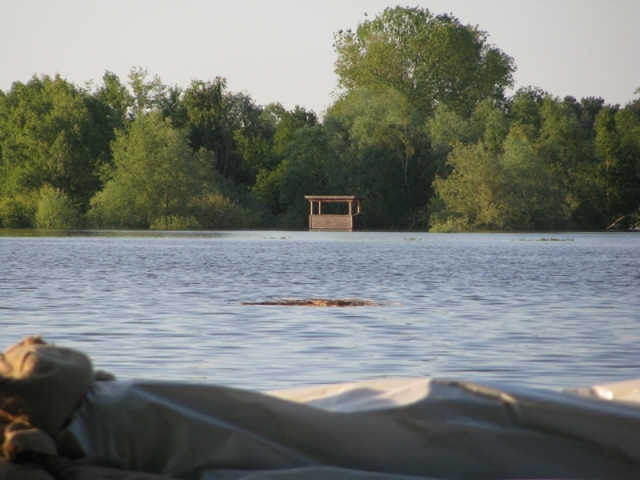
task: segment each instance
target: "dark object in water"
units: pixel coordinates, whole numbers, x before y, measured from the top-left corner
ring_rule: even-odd
[[[380,306],[391,305],[388,302],[382,303],[354,298],[334,299],[323,299],[319,298],[303,299],[296,299],[286,298],[277,300],[254,302],[241,302],[242,305],[282,306],[324,307],[339,307],[362,306]]]

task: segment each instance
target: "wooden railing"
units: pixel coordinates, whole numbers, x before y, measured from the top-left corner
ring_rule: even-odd
[[[310,201],[309,230],[312,231],[350,231],[357,230],[362,228],[362,215],[360,211],[361,203],[364,197],[348,196],[305,196],[306,199]],[[323,207],[323,203],[338,203],[347,204],[347,208],[348,214],[322,214]],[[353,209],[355,202],[355,211]]]

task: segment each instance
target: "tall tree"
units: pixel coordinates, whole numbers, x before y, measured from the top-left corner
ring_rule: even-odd
[[[547,92],[539,88],[529,87],[519,88],[514,96],[509,99],[508,106],[508,113],[511,120],[521,126],[527,126],[526,130],[531,141],[537,137],[542,122],[541,115],[541,108],[544,100],[550,96]]]
[[[438,196],[432,202],[432,221],[435,229],[440,231],[486,229],[545,229],[562,227],[566,221],[564,198],[545,163],[537,157],[521,126],[516,125],[511,130],[504,143],[504,153],[497,154],[486,148],[482,142],[472,145],[457,144],[449,158],[453,171],[447,178],[436,178],[434,185]]]
[[[70,199],[75,208],[85,210],[90,198],[100,186],[96,168],[102,146],[95,142],[96,126],[79,89],[59,76],[51,77],[45,75],[41,77],[35,76],[27,83],[16,82],[4,98],[0,134],[0,163],[3,174],[0,179],[0,195],[15,196],[30,192],[37,192],[45,185],[49,185]]]
[[[126,132],[119,132],[113,146],[113,165],[105,173],[107,180],[103,190],[92,199],[92,215],[97,224],[110,227],[145,228],[153,226],[169,228],[176,218],[185,218],[191,215],[192,202],[204,193],[207,166],[189,146],[185,134],[173,128],[169,119],[165,119],[158,111],[136,118]]]
[[[94,127],[92,131],[92,142],[98,158],[98,164],[111,164],[111,144],[115,139],[116,131],[124,129],[130,120],[129,114],[133,105],[133,98],[129,92],[126,85],[122,84],[118,76],[114,73],[108,71],[102,76],[103,84],[98,86],[90,85],[94,88],[87,88],[82,93],[83,100],[93,121]]]
[[[108,122],[113,130],[120,129],[125,126],[131,115],[134,103],[134,99],[132,95],[125,84],[123,84],[114,72],[106,71],[102,78],[103,84],[96,89],[93,96],[102,105],[105,110],[105,115]]]
[[[591,113],[572,97],[566,97],[562,100],[548,96],[542,103],[540,110],[541,124],[535,144],[535,149],[538,156],[543,159],[553,174],[557,183],[564,192],[566,205],[571,215],[573,226],[577,228],[602,228],[604,203],[601,189],[597,183],[597,175],[598,161],[596,157],[592,132],[587,127],[593,122],[590,118]]]
[[[398,173],[404,186],[403,196],[406,201],[406,208],[411,209],[414,205],[415,198],[418,190],[424,187],[423,179],[420,170],[420,150],[425,137],[421,115],[410,103],[404,95],[393,89],[377,94],[362,89],[350,92],[339,107],[334,110],[336,114],[342,114],[348,120],[351,115],[350,137],[363,148],[374,146],[385,151],[386,161],[394,163],[398,168]]]
[[[155,75],[151,80],[147,79],[148,75],[148,71],[140,67],[133,67],[128,76],[129,80],[128,84],[132,93],[132,98],[133,108],[130,116],[135,117],[145,114],[161,106],[167,90],[167,88],[162,82],[159,76]]]
[[[600,169],[600,181],[606,196],[607,211],[610,216],[609,220],[620,227],[625,228],[636,225],[640,220],[640,114],[636,113],[631,105],[617,112],[611,108],[603,108],[597,116],[595,122],[597,152],[602,161]]]
[[[261,117],[263,122],[260,134],[254,137],[238,136],[237,141],[243,152],[244,163],[247,168],[255,177],[251,190],[274,214],[281,214],[286,206],[281,202],[280,189],[282,181],[289,165],[284,156],[290,143],[294,142],[296,132],[306,127],[313,127],[320,124],[315,113],[297,105],[293,110],[287,110],[279,102],[266,105],[262,112]]]
[[[229,134],[225,135],[223,128],[224,111],[223,98],[226,88],[226,79],[217,76],[213,82],[205,82],[197,80],[192,81],[190,87],[186,89],[184,96],[184,102],[188,118],[188,126],[190,134],[190,144],[195,151],[204,148],[215,153],[217,157],[224,157],[231,148],[224,142],[229,140]]]
[[[309,111],[297,104],[292,111],[287,110],[279,103],[273,103],[266,106],[263,114],[274,127],[274,133],[273,148],[275,156],[282,156],[286,145],[290,142],[293,135],[297,130],[306,126],[316,126],[319,122],[317,115],[313,111]]]
[[[376,228],[391,226],[398,228],[408,228],[414,213],[424,205],[428,199],[433,172],[433,159],[430,155],[427,133],[424,127],[424,115],[400,92],[392,88],[380,93],[364,89],[354,89],[341,97],[327,112],[324,123],[331,134],[326,137],[335,145],[331,150],[339,160],[331,163],[332,171],[328,173],[333,187],[345,193],[354,193],[367,196],[367,225]]]
[[[473,26],[461,24],[457,18],[447,14],[434,16],[428,9],[395,7],[387,9],[373,20],[366,20],[358,25],[356,31],[347,30],[336,33],[334,46],[338,55],[335,68],[339,81],[339,86],[348,91],[358,88],[365,88],[375,92],[384,92],[391,87],[404,95],[410,103],[425,113],[430,113],[441,103],[466,116],[470,115],[477,104],[486,97],[499,101],[504,100],[504,90],[513,84],[512,74],[515,70],[514,60],[488,42],[486,33]]]
[[[184,104],[188,118],[186,126],[189,132],[190,144],[195,151],[204,148],[215,154],[216,168],[223,177],[230,179],[237,183],[252,184],[257,170],[253,164],[265,149],[265,141],[269,142],[271,133],[266,121],[262,116],[262,110],[247,94],[227,92],[225,79],[218,77],[211,82],[194,81],[184,94]]]

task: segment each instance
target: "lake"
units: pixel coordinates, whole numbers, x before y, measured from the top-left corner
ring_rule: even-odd
[[[46,340],[88,352],[97,368],[113,372],[119,379],[140,378],[216,383],[259,390],[304,385],[392,377],[430,376],[511,383],[540,387],[573,387],[640,377],[640,233],[433,234],[425,233],[209,232],[60,232],[38,237],[41,232],[0,232],[0,320],[3,336],[2,347],[20,340],[25,334],[42,334]],[[318,308],[241,305],[253,301],[310,297],[366,299],[386,303],[377,307]]]

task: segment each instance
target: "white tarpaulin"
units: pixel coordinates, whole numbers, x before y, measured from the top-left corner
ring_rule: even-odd
[[[182,479],[399,479],[415,477],[458,479],[541,478],[640,478],[640,402],[640,380],[564,393],[534,389],[431,379],[407,379],[319,386],[293,390],[261,393],[216,386],[139,381],[95,383],[67,428],[57,439],[62,455],[109,461],[125,469],[156,473]]]

